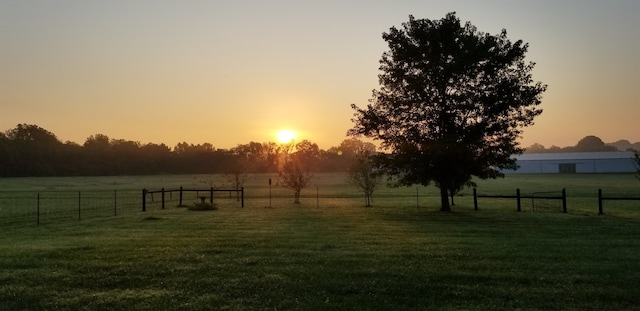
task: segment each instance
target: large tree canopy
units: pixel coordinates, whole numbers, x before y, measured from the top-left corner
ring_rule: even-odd
[[[401,29],[393,27],[383,37],[390,49],[382,54],[379,78],[380,90],[374,90],[370,104],[363,110],[354,105],[354,126],[348,133],[353,136],[364,135],[380,141],[382,148],[390,152],[379,163],[381,169],[391,176],[397,177],[398,185],[427,184],[434,182],[440,189],[442,205],[441,210],[450,210],[447,195],[469,181],[473,175],[483,179],[501,177],[500,169],[516,167],[511,155],[523,153],[517,141],[524,127],[532,124],[534,118],[542,112],[538,107],[547,85],[532,82],[531,72],[535,64],[524,60],[528,45],[519,40],[511,43],[504,29],[498,36],[480,32],[468,22],[463,25],[453,12],[440,20],[416,19],[411,15]]]

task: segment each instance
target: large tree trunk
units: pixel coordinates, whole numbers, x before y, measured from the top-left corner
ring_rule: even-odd
[[[441,207],[440,211],[451,211],[451,209],[449,203],[449,198],[447,188],[441,185],[440,187]]]

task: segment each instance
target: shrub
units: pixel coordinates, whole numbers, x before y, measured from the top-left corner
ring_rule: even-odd
[[[189,210],[201,211],[210,210],[216,210],[218,209],[216,204],[206,203],[197,203],[190,207],[189,206]]]

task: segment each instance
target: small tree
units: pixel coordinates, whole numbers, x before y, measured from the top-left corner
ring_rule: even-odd
[[[226,183],[235,189],[239,189],[243,188],[245,183],[249,178],[248,170],[250,166],[246,159],[239,158],[235,158],[232,162],[229,167],[226,174]],[[236,192],[236,199],[239,200],[240,196],[239,192]]]
[[[294,157],[286,159],[278,173],[279,184],[294,191],[294,203],[300,203],[300,196],[301,190],[307,187],[311,180],[312,176],[308,170],[304,168],[304,165]]]
[[[373,193],[378,186],[381,180],[381,175],[376,172],[372,157],[370,152],[362,152],[356,156],[351,166],[347,172],[348,182],[364,192],[366,202],[365,207],[370,207],[372,199]]]
[[[310,156],[308,147],[315,145],[307,141],[304,141],[295,145],[293,142],[286,144],[280,146],[280,154],[278,174],[278,183],[287,188],[293,190],[294,194],[294,203],[300,203],[300,191],[308,186],[313,176],[310,171],[310,167],[314,162],[314,157]]]

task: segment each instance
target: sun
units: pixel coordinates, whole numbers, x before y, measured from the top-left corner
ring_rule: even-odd
[[[297,138],[297,134],[295,131],[288,129],[282,129],[277,131],[275,135],[278,141],[279,142],[285,144],[291,143],[293,141]]]

